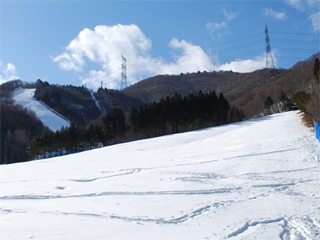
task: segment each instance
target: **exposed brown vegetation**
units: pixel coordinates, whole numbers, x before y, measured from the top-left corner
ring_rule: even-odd
[[[45,130],[50,130],[45,128],[41,121],[36,117],[34,113],[18,105],[14,105],[11,103],[0,101],[0,106],[1,112],[0,116],[1,128],[1,147],[0,164],[26,161],[30,159],[30,156],[26,152],[27,148],[34,137],[40,134]]]
[[[312,56],[305,61],[299,62],[290,69],[263,69],[248,73],[236,73],[231,71],[217,72],[210,72],[183,74],[173,76],[171,75],[160,75],[139,82],[123,90],[125,94],[142,100],[147,103],[158,101],[167,96],[171,97],[176,93],[186,96],[190,93],[196,93],[201,90],[204,94],[211,91],[222,92],[231,104],[243,109],[246,117],[253,117],[263,112],[264,108],[264,101],[269,95],[278,103],[281,90],[289,97],[300,91],[307,91],[310,87],[310,83],[313,78],[312,71],[314,60],[319,53]]]
[[[320,122],[320,102],[319,63],[315,63],[316,58],[319,58],[320,52],[305,60],[296,64],[290,69],[263,69],[248,73],[237,73],[230,71],[208,72],[173,75],[160,75],[139,82],[121,91],[116,90],[100,89],[94,93],[83,87],[51,85],[40,80],[36,83],[28,84],[19,80],[2,84],[0,89],[1,103],[1,155],[4,151],[9,152],[12,146],[22,146],[20,150],[9,153],[13,161],[23,161],[25,157],[25,148],[32,138],[44,129],[42,123],[37,120],[34,114],[14,105],[9,95],[16,87],[37,88],[36,97],[44,102],[50,107],[68,119],[83,126],[87,126],[91,123],[98,123],[102,121],[101,114],[105,115],[112,112],[114,108],[121,108],[127,117],[133,107],[138,108],[144,104],[152,104],[179,94],[183,98],[190,94],[198,94],[200,90],[205,94],[213,91],[217,94],[222,93],[231,105],[243,110],[245,119],[288,109],[288,104],[294,99],[303,111],[303,122],[312,128],[314,120]],[[265,102],[268,97],[274,103],[271,107]],[[41,126],[30,131],[32,124]],[[6,162],[12,161],[6,156]],[[287,100],[283,101],[284,95]],[[28,121],[19,121],[28,119]]]

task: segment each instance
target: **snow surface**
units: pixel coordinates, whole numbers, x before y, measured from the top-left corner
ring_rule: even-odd
[[[18,104],[35,112],[37,116],[42,122],[45,126],[49,127],[52,131],[60,130],[62,126],[69,127],[70,123],[43,103],[34,99],[34,96],[36,89],[30,89],[18,88],[13,92],[12,97],[16,104]]]
[[[102,115],[105,115],[105,111],[103,111],[103,110],[100,106],[99,102],[98,101],[95,97],[93,92],[90,90],[90,93],[93,100],[100,111]]]
[[[320,168],[319,163],[320,145],[313,132],[302,124],[300,116],[295,112],[287,112],[258,119],[191,132],[121,144],[61,157],[24,163],[0,166],[0,239],[162,239],[252,239],[305,239],[309,240],[320,239]]]

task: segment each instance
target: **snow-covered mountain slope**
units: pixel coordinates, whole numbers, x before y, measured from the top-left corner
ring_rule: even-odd
[[[30,109],[35,112],[37,116],[42,122],[45,126],[49,127],[52,131],[60,130],[62,126],[68,127],[70,124],[67,120],[60,116],[41,102],[34,99],[34,94],[36,89],[30,89],[18,88],[13,92],[12,97],[16,104],[19,104],[26,108]]]
[[[173,239],[304,239],[312,240],[320,238],[320,145],[311,130],[302,125],[300,117],[296,112],[287,112],[249,121],[197,131],[122,144],[66,156],[18,164],[0,166],[0,239]]]

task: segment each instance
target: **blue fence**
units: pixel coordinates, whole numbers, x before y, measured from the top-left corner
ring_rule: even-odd
[[[316,137],[320,142],[320,129],[319,125],[315,120],[314,122],[314,127],[315,129]]]

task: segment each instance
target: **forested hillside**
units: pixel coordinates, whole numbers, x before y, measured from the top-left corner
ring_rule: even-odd
[[[158,101],[165,95],[171,97],[176,93],[186,96],[190,93],[196,94],[201,90],[204,94],[214,90],[217,93],[222,92],[232,105],[235,105],[242,109],[248,118],[257,116],[263,112],[265,107],[264,102],[269,96],[273,99],[274,103],[281,102],[280,98],[282,93],[289,97],[300,91],[306,91],[313,78],[312,68],[315,60],[320,53],[316,53],[304,61],[299,62],[289,69],[263,69],[248,73],[238,73],[230,71],[210,72],[202,72],[174,75],[159,75],[139,82],[123,90],[125,94],[141,99],[146,103],[151,103],[154,101]]]
[[[132,107],[138,107],[142,105],[142,101],[123,94],[122,91],[105,89],[100,88],[97,92],[90,90],[83,86],[78,87],[70,85],[65,85],[61,86],[44,82],[39,79],[36,83],[36,93],[35,95],[36,99],[40,100],[70,121],[83,126],[88,126],[91,122],[96,120],[98,116],[105,115],[117,107],[122,109],[126,112],[130,111]]]
[[[36,83],[36,87],[35,98],[42,101],[48,106],[69,120],[85,126],[98,117],[101,113],[99,109],[95,103],[90,92],[87,88],[83,87],[78,87],[69,85],[65,86],[53,85],[48,84],[50,83],[39,80]]]
[[[140,99],[129,96],[125,94],[121,91],[103,88],[99,88],[94,94],[95,97],[98,101],[103,112],[103,115],[107,115],[105,114],[112,112],[114,108],[120,108],[125,112],[130,112],[133,107],[137,108],[141,106],[144,102]]]
[[[35,114],[32,112],[19,106],[8,103],[1,101],[1,142],[1,164],[20,162],[22,162],[30,159],[30,157],[27,153],[26,150],[29,145],[31,141],[34,137],[39,135],[46,130],[49,131],[49,129],[45,128],[40,120],[36,118]]]
[[[182,132],[239,121],[243,120],[244,116],[242,111],[234,106],[231,107],[229,103],[224,97],[221,92],[218,97],[215,92],[204,94],[200,91],[198,95],[189,94],[188,97],[183,98],[178,94],[171,98],[161,99],[161,102],[142,106],[138,109],[133,108],[128,116],[120,108],[116,108],[98,121],[92,123],[87,127],[71,124],[70,128],[64,128],[59,131],[54,132],[46,132],[40,136],[36,137],[28,149],[28,153],[34,158],[42,158],[63,155],[69,153],[77,152],[107,145],[117,143]]]
[[[270,83],[274,83],[275,80],[286,74],[288,70],[270,69],[264,69],[249,73],[238,73],[229,71],[213,72],[208,72],[184,74],[173,76],[160,75],[142,81],[124,90],[124,93],[137,98],[140,98],[147,102],[159,101],[164,93],[169,96],[173,96],[176,92],[186,97],[189,93],[196,93],[201,90],[204,94],[213,91],[218,93],[222,92],[229,99],[231,103],[243,108],[247,116],[253,116],[264,110],[263,109],[263,101],[269,94],[265,91]]]
[[[319,52],[306,60],[296,64],[290,69],[263,69],[248,73],[237,73],[229,71],[213,72],[202,72],[174,75],[160,75],[139,82],[121,91],[100,88],[95,92],[83,86],[61,86],[38,80],[34,83],[26,83],[19,80],[8,82],[1,85],[1,163],[8,163],[28,160],[32,157],[39,157],[65,154],[70,152],[79,151],[116,143],[138,139],[186,131],[238,121],[254,117],[292,109],[295,104],[311,119],[320,119],[319,101],[320,97],[319,84],[319,73],[315,74],[316,60],[319,56]],[[54,133],[45,128],[33,113],[13,104],[11,94],[17,87],[30,88],[36,88],[35,99],[39,100],[73,123],[69,128],[64,128]]]

